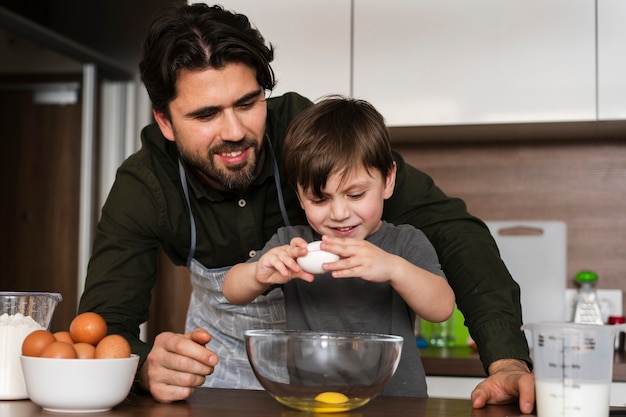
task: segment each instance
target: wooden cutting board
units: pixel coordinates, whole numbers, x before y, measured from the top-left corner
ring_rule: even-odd
[[[486,223],[496,241],[500,250],[502,259],[513,277],[521,287],[521,299],[524,323],[544,321],[565,321],[565,298],[567,266],[567,238],[566,223],[559,221],[487,221]]]

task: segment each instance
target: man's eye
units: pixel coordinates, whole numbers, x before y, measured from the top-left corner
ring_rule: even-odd
[[[217,112],[208,112],[210,113],[206,113],[198,114],[196,117],[197,119],[202,120],[208,120],[212,119],[216,116]]]
[[[254,100],[248,101],[238,104],[237,106],[239,109],[246,110],[250,109],[260,102],[261,101],[256,99]]]
[[[310,199],[311,203],[317,205],[323,204],[323,203],[327,201],[327,199],[325,198],[319,198],[317,199]]]
[[[365,192],[360,192],[362,193],[353,194],[349,195],[349,198],[352,199],[358,199],[362,198],[365,194]]]

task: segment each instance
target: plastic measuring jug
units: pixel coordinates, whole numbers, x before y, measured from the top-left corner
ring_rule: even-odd
[[[532,337],[531,353],[533,361],[536,389],[536,405],[538,417],[607,417],[609,412],[615,337],[618,332],[626,330],[626,325],[595,325],[568,323],[545,322],[524,324],[521,329],[530,330]]]
[[[20,363],[21,347],[25,337],[33,331],[39,329],[48,329],[56,306],[63,299],[59,293],[37,292],[0,292],[0,370],[0,400],[24,399],[28,398]]]

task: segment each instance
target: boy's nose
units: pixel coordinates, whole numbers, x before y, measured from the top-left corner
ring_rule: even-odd
[[[348,218],[350,213],[347,203],[346,205],[343,201],[333,201],[331,204],[330,217],[334,220],[342,220]]]

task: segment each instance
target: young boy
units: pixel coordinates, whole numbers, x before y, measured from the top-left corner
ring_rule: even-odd
[[[286,322],[289,329],[324,331],[344,331],[395,334],[405,337],[399,368],[383,393],[387,395],[410,396],[427,396],[425,376],[414,340],[413,326],[416,314],[429,321],[437,322],[445,320],[453,313],[454,293],[443,276],[435,250],[422,232],[409,225],[395,226],[382,220],[384,201],[392,196],[396,171],[383,118],[368,102],[334,96],[311,106],[294,119],[287,131],[283,151],[287,178],[295,189],[310,226],[290,226],[279,229],[262,250],[247,263],[235,265],[226,275],[223,287],[224,296],[233,304],[245,304],[280,285],[285,296]],[[323,240],[321,249],[338,255],[341,259],[322,265],[326,273],[314,275],[303,270],[296,259],[307,254],[307,242]]]

